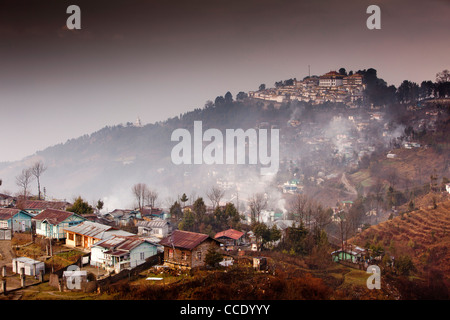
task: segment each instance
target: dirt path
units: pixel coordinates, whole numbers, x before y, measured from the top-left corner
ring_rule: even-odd
[[[0,267],[5,266],[3,265],[11,266],[13,255],[11,247],[11,241],[9,240],[1,240],[0,243],[0,256],[1,254],[0,263]]]
[[[341,181],[345,186],[347,190],[351,193],[356,195],[357,194],[357,190],[350,184],[347,178],[345,173],[343,173],[341,177]]]

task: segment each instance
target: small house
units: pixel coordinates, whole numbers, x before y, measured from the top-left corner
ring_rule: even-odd
[[[299,192],[298,185],[296,184],[292,184],[288,182],[283,185],[283,193],[287,193],[294,194]]]
[[[91,255],[90,264],[94,266],[105,268],[109,272],[113,271],[118,273],[123,270],[133,268],[146,262],[147,259],[157,254],[157,245],[143,238],[136,236],[114,236],[96,243],[91,248]]]
[[[156,208],[149,208],[145,207],[141,210],[140,210],[142,218],[142,219],[146,220],[161,219],[161,220],[168,219],[170,215],[169,213],[162,209]]]
[[[343,207],[348,209],[352,207],[353,205],[353,201],[349,200],[344,200],[346,201],[341,201]]]
[[[223,231],[216,234],[214,238],[222,242],[227,250],[233,250],[235,246],[239,246],[242,243],[244,234],[243,232],[232,229],[228,229],[228,230]]]
[[[164,247],[164,264],[171,267],[187,268],[200,267],[205,265],[205,257],[209,248],[213,248],[218,249],[220,245],[219,241],[205,234],[198,233],[178,230],[174,230],[172,234],[162,239],[160,243],[158,243]]]
[[[12,205],[13,205],[14,201],[14,197],[13,197],[9,195],[4,194],[0,194],[0,207],[8,207]]]
[[[141,219],[141,213],[138,211],[126,209],[115,209],[115,210],[106,214],[105,217],[110,220],[114,222],[115,225],[120,226],[126,226],[132,223],[137,219]]]
[[[24,271],[24,274],[27,275],[32,276],[36,276],[40,274],[41,272],[45,273],[45,266],[44,262],[40,261],[37,261],[27,257],[18,257],[12,259],[12,271],[15,273],[20,274],[23,267]]]
[[[72,247],[74,248],[89,249],[97,242],[111,237],[115,235],[132,236],[133,234],[122,230],[118,230],[111,226],[89,221],[84,221],[76,225],[63,230],[66,232],[66,246]]]
[[[0,208],[0,229],[10,229],[14,232],[23,232],[31,230],[31,220],[33,216],[27,212],[19,209],[11,208]]]
[[[31,219],[36,222],[36,234],[49,238],[58,240],[65,239],[66,235],[65,229],[76,225],[86,220],[81,216],[72,212],[50,209],[46,209]]]
[[[347,248],[343,249],[342,248],[331,253],[333,261],[335,262],[344,261],[349,261],[353,263],[357,263],[363,261],[366,250],[357,246],[352,246]]]
[[[139,221],[135,224],[138,228],[138,235],[143,236],[152,236],[160,238],[163,238],[167,236],[171,231],[171,226],[169,222],[170,221],[159,219],[156,219],[152,220],[147,220]]]

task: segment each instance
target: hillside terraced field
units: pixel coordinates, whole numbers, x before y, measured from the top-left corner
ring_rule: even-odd
[[[421,207],[417,210],[404,213],[392,219],[371,227],[364,231],[351,241],[362,246],[368,241],[377,242],[381,241],[384,247],[397,254],[406,253],[412,257],[414,263],[419,271],[423,271],[428,267],[432,267],[443,272],[447,280],[449,280],[450,270],[450,200],[438,203],[436,208],[429,206]]]

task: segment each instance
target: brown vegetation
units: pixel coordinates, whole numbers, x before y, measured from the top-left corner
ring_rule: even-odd
[[[398,286],[403,288],[422,287],[416,292],[427,290],[436,285],[436,279],[441,286],[433,291],[439,290],[443,291],[444,296],[448,296],[448,289],[450,286],[450,235],[449,231],[450,221],[450,201],[447,195],[429,194],[417,200],[418,209],[411,211],[400,211],[399,216],[369,228],[354,238],[352,242],[361,246],[367,246],[368,244],[379,245],[384,248],[386,254],[392,255],[397,259],[401,256],[410,256],[414,265],[414,274],[418,281],[413,284],[404,279],[395,279]],[[443,198],[447,198],[444,202],[437,202]],[[443,284],[447,289],[442,289]],[[434,202],[436,206],[430,205]]]

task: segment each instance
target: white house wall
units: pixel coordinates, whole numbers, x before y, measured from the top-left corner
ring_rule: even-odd
[[[146,259],[153,256],[157,254],[157,246],[154,245],[147,242],[144,242],[138,246],[130,251],[130,261],[123,261],[122,263],[130,262],[130,267],[133,268],[144,263]],[[91,255],[90,264],[93,266],[97,266],[102,267],[106,260],[105,259],[104,252],[108,250],[99,246],[93,246],[91,249]],[[141,253],[143,254],[141,257]]]
[[[146,259],[157,254],[157,247],[147,242],[144,242],[138,246],[130,251],[130,264],[132,268],[144,263]],[[143,253],[143,259],[141,259],[141,253]]]

